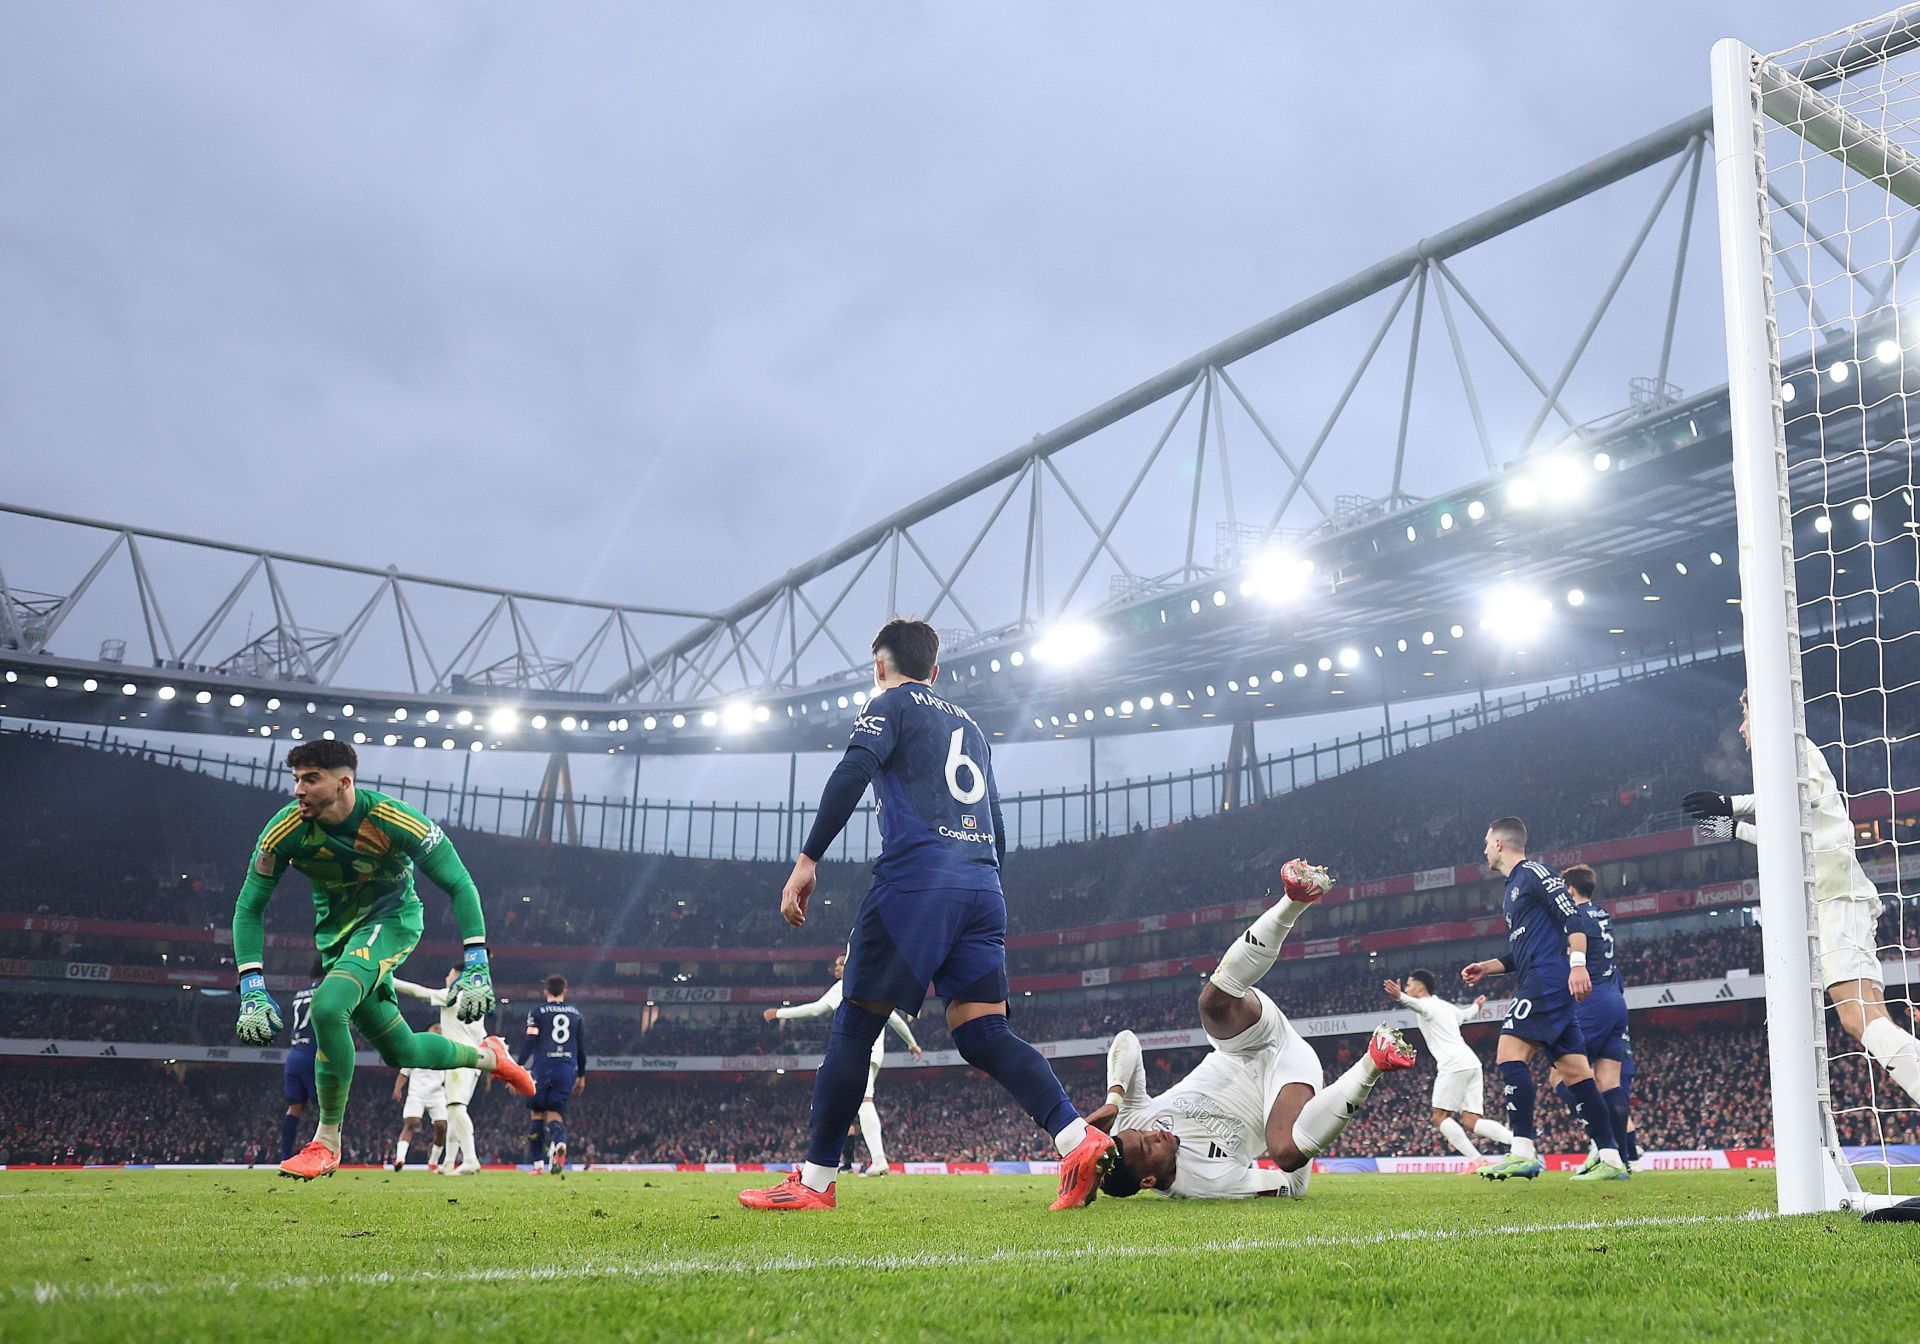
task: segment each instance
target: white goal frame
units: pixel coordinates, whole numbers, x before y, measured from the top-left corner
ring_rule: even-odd
[[[1797,817],[1799,825],[1759,827],[1758,866],[1778,1209],[1784,1214],[1873,1207],[1890,1200],[1862,1192],[1841,1150],[1829,1092],[1825,990],[1816,976],[1809,790],[1802,755],[1807,741],[1787,452],[1764,150],[1766,121],[1787,129],[1908,205],[1920,207],[1920,161],[1871,129],[1814,87],[1910,47],[1919,16],[1910,11],[1868,31],[1857,31],[1839,51],[1791,72],[1736,39],[1723,39],[1712,49],[1713,117],[1740,575],[1756,813],[1762,817]]]

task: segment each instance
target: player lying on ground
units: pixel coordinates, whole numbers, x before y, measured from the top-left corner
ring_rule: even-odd
[[[938,675],[938,634],[923,621],[895,620],[883,627],[872,644],[877,692],[855,719],[847,752],[826,785],[812,830],[781,895],[781,917],[800,927],[816,882],[816,868],[872,783],[879,801],[882,850],[852,932],[840,1006],[815,1081],[806,1163],[777,1188],[740,1192],[741,1204],[758,1209],[834,1208],[834,1183],[848,1129],[858,1110],[872,1046],[895,1009],[917,1016],[930,984],[947,1003],[946,1018],[956,1048],[967,1061],[999,1082],[1052,1138],[1062,1159],[1054,1210],[1089,1204],[1116,1151],[1107,1136],[1082,1120],[1043,1055],[1013,1032],[1007,1020],[1006,909],[998,872],[1005,840],[986,736],[966,711],[931,692]]]
[[[875,1038],[870,1057],[865,1094],[858,1112],[859,1131],[868,1148],[870,1160],[864,1176],[885,1176],[889,1171],[878,1112],[874,1102],[876,1081],[885,1059],[885,1034]],[[843,999],[843,979],[847,957],[843,952],[833,963],[834,982],[821,997],[807,1004],[766,1009],[763,1014],[764,1021],[811,1019],[835,1014]],[[888,1025],[905,1043],[917,1061],[923,1053],[906,1018],[895,1010],[889,1017]],[[849,1169],[844,1158],[840,1170]]]
[[[1808,740],[1802,757],[1812,801],[1811,845],[1814,872],[1819,957],[1817,971],[1844,1029],[1857,1040],[1909,1096],[1920,1102],[1920,1041],[1894,1021],[1887,1011],[1876,929],[1883,905],[1880,893],[1861,868],[1855,853],[1855,832],[1848,805],[1820,749]],[[1754,796],[1695,791],[1682,800],[1685,813],[1710,832],[1758,844]],[[1751,751],[1747,694],[1740,694],[1740,735]]]
[[[1253,986],[1271,967],[1300,913],[1332,886],[1325,870],[1294,859],[1282,869],[1283,899],[1256,920],[1222,957],[1199,998],[1200,1019],[1213,1051],[1183,1079],[1158,1097],[1148,1095],[1138,1039],[1130,1030],[1118,1033],[1108,1053],[1108,1102],[1086,1117],[1090,1125],[1111,1127],[1121,1156],[1102,1182],[1102,1192],[1120,1198],[1148,1188],[1172,1197],[1222,1199],[1305,1194],[1313,1158],[1333,1143],[1365,1101],[1382,1073],[1412,1067],[1416,1057],[1396,1030],[1377,1028],[1362,1059],[1323,1090],[1323,1074],[1315,1052],[1268,996]],[[1252,1165],[1263,1155],[1279,1164],[1277,1172]]]
[[[469,1106],[483,1073],[478,1069],[450,1069],[445,1073],[446,1147],[441,1166],[441,1174],[470,1175],[482,1170],[482,1161],[477,1146]],[[438,1030],[445,1038],[481,1049],[489,1033],[484,1016],[470,1023],[460,1020],[456,987],[463,968],[455,965],[448,970],[441,989],[431,989],[396,977],[392,983],[397,994],[431,1003],[440,1009]]]
[[[1467,965],[1460,974],[1468,986],[1478,985],[1487,975],[1517,972],[1518,984],[1502,1027],[1496,1056],[1506,1099],[1506,1122],[1513,1135],[1509,1155],[1480,1173],[1490,1179],[1535,1178],[1544,1170],[1535,1146],[1535,1085],[1529,1063],[1536,1049],[1546,1047],[1601,1160],[1574,1176],[1575,1181],[1625,1179],[1628,1174],[1617,1150],[1609,1113],[1596,1085],[1574,1006],[1592,991],[1585,927],[1561,878],[1543,863],[1526,857],[1527,831],[1519,817],[1496,819],[1484,836],[1485,863],[1496,874],[1508,878],[1502,902],[1509,933],[1509,951],[1504,956]]]
[[[411,1069],[397,1073],[392,1100],[403,1105],[403,1126],[395,1146],[392,1169],[397,1172],[404,1169],[411,1142],[423,1119],[429,1119],[432,1126],[432,1142],[427,1169],[434,1174],[439,1172],[448,1137],[445,1070]],[[428,1032],[438,1034],[440,1029],[437,1023],[428,1028]]]
[[[586,1063],[584,1019],[580,1009],[566,1000],[568,981],[556,974],[545,981],[545,1001],[529,1012],[525,1037],[527,1053],[523,1060],[533,1076],[535,1088],[529,1095],[528,1157],[535,1176],[550,1169],[564,1178],[567,1162],[568,1133],[565,1118],[569,1097],[586,1089]]]
[[[1468,1134],[1504,1145],[1510,1143],[1513,1135],[1505,1126],[1482,1115],[1485,1085],[1480,1057],[1464,1042],[1460,1029],[1486,1001],[1484,993],[1468,1005],[1455,1005],[1436,996],[1437,981],[1431,971],[1420,969],[1410,972],[1404,989],[1399,981],[1387,978],[1381,987],[1389,1000],[1414,1012],[1437,1071],[1431,1101],[1433,1122],[1455,1151],[1477,1164],[1485,1159]]]
[[[1587,932],[1588,966],[1593,992],[1576,1004],[1575,1015],[1603,1102],[1607,1107],[1624,1165],[1630,1170],[1637,1155],[1630,1120],[1630,1088],[1633,1076],[1631,1043],[1623,973],[1619,969],[1609,913],[1592,900],[1598,884],[1594,871],[1586,865],[1571,865],[1561,875]],[[1555,1083],[1555,1093],[1572,1107],[1572,1097],[1564,1079]],[[1595,1149],[1582,1170],[1590,1170],[1599,1160]]]
[[[315,915],[315,944],[325,973],[311,1000],[319,1122],[315,1139],[279,1169],[302,1180],[331,1174],[338,1167],[342,1126],[355,1062],[351,1023],[394,1068],[476,1068],[496,1073],[514,1089],[530,1095],[533,1081],[511,1058],[502,1042],[489,1036],[482,1049],[411,1031],[397,1008],[391,976],[421,938],[423,911],[412,880],[415,861],[450,896],[466,950],[457,996],[460,1017],[477,1020],[494,1006],[478,890],[441,828],[404,803],[353,783],[358,756],[346,742],[323,740],[298,744],[287,753],[296,800],[277,814],[262,833],[237,901],[232,934],[242,1002],[235,1032],[247,1044],[268,1045],[284,1021],[267,988],[263,968],[263,915],[283,872],[291,866],[310,878]]]

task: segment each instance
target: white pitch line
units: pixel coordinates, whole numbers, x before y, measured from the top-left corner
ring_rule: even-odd
[[[700,1275],[755,1276],[772,1271],[808,1272],[842,1269],[873,1271],[966,1267],[1013,1263],[1160,1258],[1169,1255],[1326,1250],[1410,1242],[1456,1241],[1483,1238],[1764,1221],[1776,1216],[1763,1210],[1737,1214],[1656,1216],[1456,1229],[1401,1229],[1356,1235],[1229,1239],[1178,1246],[1085,1246],[1004,1250],[977,1254],[925,1252],[856,1256],[713,1257],[552,1267],[516,1266],[450,1271],[427,1270],[250,1279],[227,1277],[193,1281],[62,1285],[42,1282],[3,1290],[16,1300],[31,1298],[39,1305],[179,1294],[297,1291],[356,1286],[459,1286],[500,1282],[524,1283],[606,1278],[640,1280]]]

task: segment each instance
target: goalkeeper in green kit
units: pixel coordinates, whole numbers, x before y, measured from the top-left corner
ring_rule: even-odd
[[[465,947],[463,970],[451,987],[460,1021],[477,1021],[494,1007],[479,892],[451,843],[436,824],[398,799],[356,786],[357,754],[344,742],[325,740],[298,744],[287,755],[296,800],[273,818],[261,836],[237,902],[232,931],[242,1005],[235,1033],[246,1043],[266,1046],[283,1023],[279,1007],[267,991],[263,970],[263,913],[285,868],[294,867],[311,879],[315,912],[315,943],[324,972],[311,1000],[319,1122],[315,1139],[280,1167],[281,1174],[305,1180],[332,1174],[340,1161],[341,1129],[355,1062],[351,1023],[389,1065],[401,1069],[477,1069],[495,1074],[522,1096],[534,1095],[534,1082],[497,1037],[487,1037],[479,1048],[410,1029],[398,1010],[392,976],[423,935],[423,910],[412,880],[415,863],[450,896]]]

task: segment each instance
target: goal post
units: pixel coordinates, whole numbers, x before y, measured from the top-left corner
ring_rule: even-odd
[[[1913,462],[1920,417],[1920,311],[1903,312],[1902,301],[1920,298],[1920,269],[1905,271],[1920,233],[1920,77],[1889,72],[1888,62],[1920,45],[1920,5],[1772,57],[1729,38],[1712,49],[1713,110],[1733,466],[1757,839],[1778,1208],[1783,1214],[1868,1206],[1892,1201],[1892,1168],[1863,1190],[1843,1148],[1842,1114],[1854,1142],[1878,1143],[1883,1160],[1920,1113],[1851,1037],[1830,1061],[1819,902],[1854,858],[1852,830],[1835,840],[1834,792],[1814,778],[1816,756],[1833,771],[1841,806],[1878,795],[1894,818],[1902,792],[1920,789],[1920,764],[1904,750],[1907,694],[1920,686],[1920,576]],[[1899,841],[1888,827],[1893,862],[1875,862],[1881,877],[1837,883],[1853,899],[1854,928],[1877,929],[1881,903],[1860,893],[1868,880],[1891,890],[1901,986],[1887,994],[1908,992],[1907,902],[1899,897]],[[1874,962],[1891,949],[1877,932],[1868,937]],[[1836,1104],[1836,1063],[1845,1066],[1845,1102]],[[1901,1027],[1913,1026],[1905,1001],[1892,1000]],[[1814,814],[1823,803],[1830,817],[1823,838]]]

